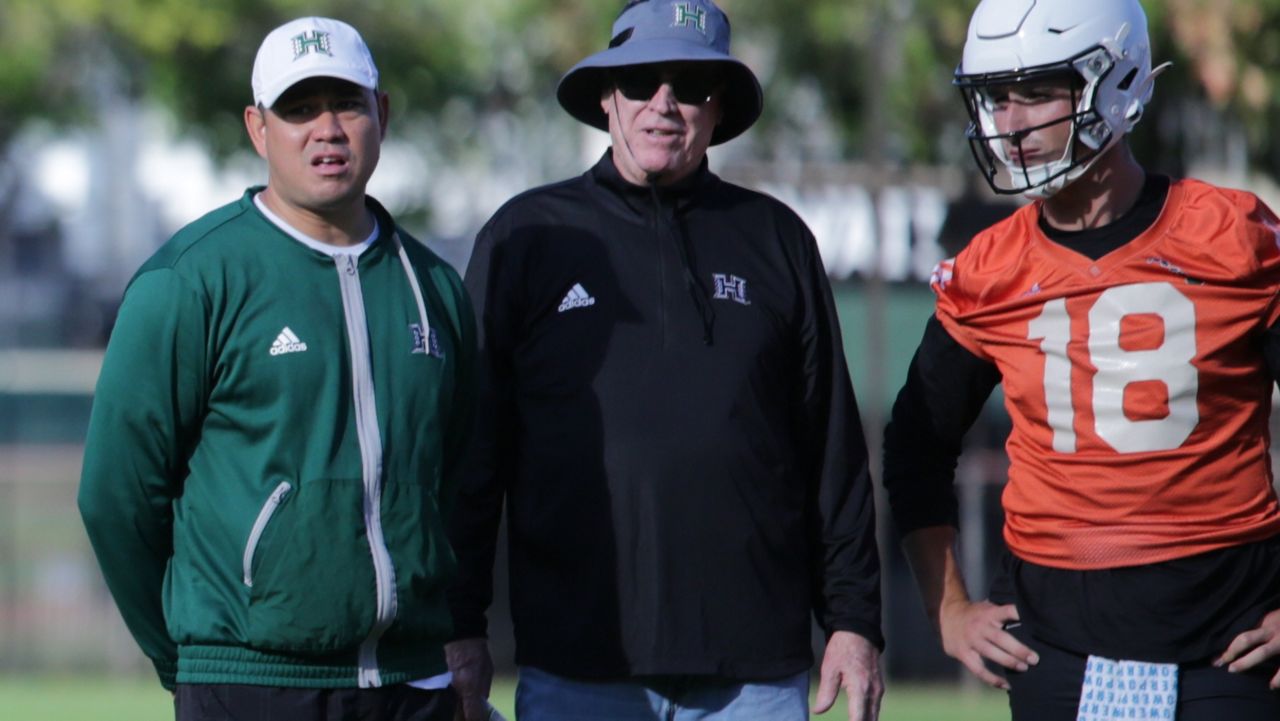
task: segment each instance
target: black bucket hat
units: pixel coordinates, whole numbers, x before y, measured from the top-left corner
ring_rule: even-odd
[[[720,96],[724,116],[713,132],[710,143],[714,145],[730,140],[748,129],[759,118],[763,103],[762,90],[756,77],[746,65],[729,54],[730,24],[724,12],[709,0],[631,0],[614,22],[609,48],[581,60],[563,76],[557,88],[557,100],[572,116],[584,123],[608,131],[608,120],[600,105],[602,93],[611,81],[609,75],[611,69],[626,66],[668,62],[704,62],[717,64],[724,76],[724,89]]]

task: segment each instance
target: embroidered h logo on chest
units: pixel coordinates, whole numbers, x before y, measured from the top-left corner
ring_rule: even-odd
[[[422,326],[417,323],[411,323],[409,327],[411,338],[411,354],[424,354],[438,358],[444,358],[438,335],[434,327],[428,328],[425,333]]]
[[[715,288],[714,293],[714,299],[730,300],[742,305],[751,305],[750,301],[747,296],[747,281],[735,275],[730,275],[715,273],[713,279]]]

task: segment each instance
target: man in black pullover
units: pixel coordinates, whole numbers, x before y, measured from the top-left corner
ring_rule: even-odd
[[[706,148],[745,132],[762,110],[761,89],[751,70],[728,54],[729,28],[723,12],[708,0],[629,2],[617,20],[610,48],[579,63],[561,81],[557,97],[573,117],[610,133],[613,147],[585,175],[524,193],[502,207],[481,231],[465,278],[481,322],[479,438],[454,511],[452,535],[461,570],[451,598],[456,630],[447,654],[468,720],[481,718],[492,672],[485,638],[496,533],[504,502],[508,514],[512,603],[520,673],[516,712],[523,721],[574,718],[755,718],[781,721],[807,718],[811,613],[828,636],[816,709],[824,712],[845,687],[852,720],[875,720],[882,691],[879,574],[866,450],[828,283],[811,233],[792,211],[774,199],[724,182],[707,169]]]

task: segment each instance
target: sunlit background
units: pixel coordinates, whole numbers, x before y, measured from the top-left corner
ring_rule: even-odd
[[[104,688],[148,678],[149,669],[117,616],[88,548],[74,505],[84,433],[98,366],[125,283],[145,258],[179,227],[266,179],[244,135],[241,111],[251,98],[249,74],[258,43],[269,29],[300,14],[331,15],[358,26],[373,50],[392,109],[390,133],[370,189],[408,229],[461,271],[475,231],[503,201],[524,189],[585,171],[607,147],[606,135],[575,123],[554,101],[555,82],[576,60],[606,45],[617,0],[201,0],[5,0],[0,6],[0,672],[27,685],[69,678],[68,686]],[[873,448],[933,301],[925,282],[933,264],[960,249],[972,233],[1013,210],[1013,201],[992,196],[972,169],[959,94],[949,85],[975,1],[964,0],[723,0],[734,26],[734,52],[752,66],[767,90],[764,115],[752,131],[711,153],[712,169],[728,179],[764,190],[791,204],[813,228],[834,286],[869,443]],[[1275,119],[1280,79],[1280,0],[1165,0],[1147,2],[1156,61],[1172,60],[1132,144],[1149,169],[1252,189],[1275,207],[1280,201],[1280,136]],[[998,552],[1005,416],[995,401],[974,431],[960,472],[965,561],[971,586],[981,593],[990,559]],[[962,677],[933,641],[881,504],[889,678],[893,684],[955,683]],[[513,671],[504,597],[493,613],[496,659],[505,674]],[[5,712],[10,685],[0,684],[0,718]]]

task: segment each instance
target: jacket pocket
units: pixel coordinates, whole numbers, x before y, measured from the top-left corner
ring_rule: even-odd
[[[255,554],[262,535],[275,513],[292,488],[292,484],[287,481],[283,481],[275,489],[262,507],[255,521],[246,544],[242,561],[244,586],[253,587],[253,578],[252,565]]]
[[[259,650],[307,655],[354,649],[368,636],[376,619],[377,589],[364,513],[363,484],[359,478],[297,480],[269,514],[270,500],[259,513],[262,529],[255,549],[246,549],[250,574],[247,640],[250,646]]]
[[[455,562],[445,531],[445,524],[438,507],[436,496],[428,484],[415,481],[389,484],[388,512],[383,516],[385,534],[395,567],[400,596],[400,604],[395,625],[388,631],[388,635],[437,641],[448,638],[452,631],[452,623],[445,595],[446,589],[454,574]]]

